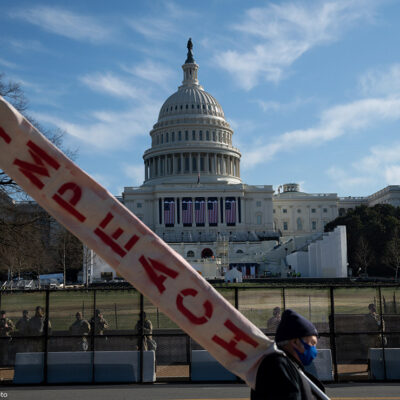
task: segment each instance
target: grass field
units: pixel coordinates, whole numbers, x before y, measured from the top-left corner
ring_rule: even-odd
[[[95,296],[93,290],[57,291],[50,292],[49,305],[49,317],[53,330],[67,330],[74,321],[76,312],[81,311],[87,320],[93,316],[94,308],[100,309],[108,323],[111,329],[133,329],[138,319],[140,308],[140,294],[134,289],[122,290],[98,289]],[[239,310],[256,325],[265,329],[267,320],[271,317],[273,308],[277,306],[294,309],[316,323],[327,323],[331,312],[330,293],[328,288],[281,288],[249,287],[244,285],[238,288],[238,298]],[[368,312],[368,304],[375,303],[379,306],[379,293],[377,288],[346,288],[334,288],[334,300],[335,314],[362,314]],[[34,310],[37,305],[45,306],[46,301],[45,292],[2,292],[1,297],[1,309],[7,310],[7,315],[15,322],[19,319],[24,309],[29,310],[30,316],[34,316]],[[154,328],[167,329],[178,328],[171,320],[145,299],[144,308]],[[400,300],[400,288],[382,288],[382,297],[388,300],[393,300],[393,295]],[[234,306],[235,293],[230,287],[217,287],[216,289]],[[94,296],[97,302],[94,306]]]

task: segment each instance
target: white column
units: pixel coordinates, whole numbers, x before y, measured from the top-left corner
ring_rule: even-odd
[[[197,172],[200,173],[200,153],[197,153]]]
[[[206,153],[205,162],[205,173],[210,173],[209,164],[209,153]]]
[[[180,153],[181,166],[181,170],[180,173],[183,174],[184,172],[184,160],[183,153]]]
[[[145,180],[149,179],[148,178],[148,160],[146,160],[144,164],[145,166]]]
[[[214,174],[218,174],[217,163],[217,155],[218,154],[214,153],[213,162],[213,170]]]
[[[193,172],[192,167],[192,153],[189,153],[189,173],[192,173]]]
[[[175,154],[172,154],[172,175],[175,175]]]

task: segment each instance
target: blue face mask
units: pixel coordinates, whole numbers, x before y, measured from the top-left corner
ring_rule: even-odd
[[[304,353],[299,352],[295,349],[303,365],[306,366],[310,365],[317,355],[317,351],[316,346],[311,346],[303,341],[304,340],[300,339],[304,347]]]

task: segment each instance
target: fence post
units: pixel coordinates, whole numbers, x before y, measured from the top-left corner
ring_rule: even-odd
[[[282,296],[283,310],[286,310],[286,296],[285,289],[286,288],[282,287]]]
[[[92,381],[94,384],[95,380],[95,341],[96,321],[96,297],[97,289],[93,289],[93,314],[92,318],[93,322],[92,327],[92,332],[91,336],[92,338],[91,342],[92,358]]]
[[[144,298],[142,294],[140,292],[140,308],[141,322],[140,343],[140,382],[142,383],[144,382],[143,359],[143,352],[144,336]]]
[[[187,360],[189,364],[189,380],[191,383],[192,379],[192,350],[191,345],[192,341],[190,336],[188,334],[186,337],[186,346],[187,356]]]
[[[45,326],[44,324],[45,331],[44,356],[44,383],[48,384],[48,378],[47,374],[48,370],[48,346],[49,318],[49,289],[46,290],[45,309]]]
[[[239,300],[238,291],[238,287],[236,287],[234,288],[235,302],[235,308],[238,309],[239,309]]]
[[[331,285],[330,290],[330,310],[329,327],[330,341],[330,345],[332,353],[333,364],[334,370],[334,381],[337,382],[339,381],[338,376],[337,358],[336,339],[335,316],[334,293],[334,289]]]
[[[382,350],[384,369],[384,379],[386,382],[387,378],[387,372],[386,365],[385,352],[384,333],[384,322],[383,318],[382,299],[381,288],[379,285],[378,290],[379,297],[380,311],[380,331]]]

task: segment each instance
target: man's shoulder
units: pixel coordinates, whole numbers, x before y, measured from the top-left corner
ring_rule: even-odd
[[[259,369],[263,370],[264,369],[270,370],[270,368],[282,367],[286,367],[290,364],[292,363],[286,355],[282,352],[275,352],[265,356],[262,360],[260,364]]]

